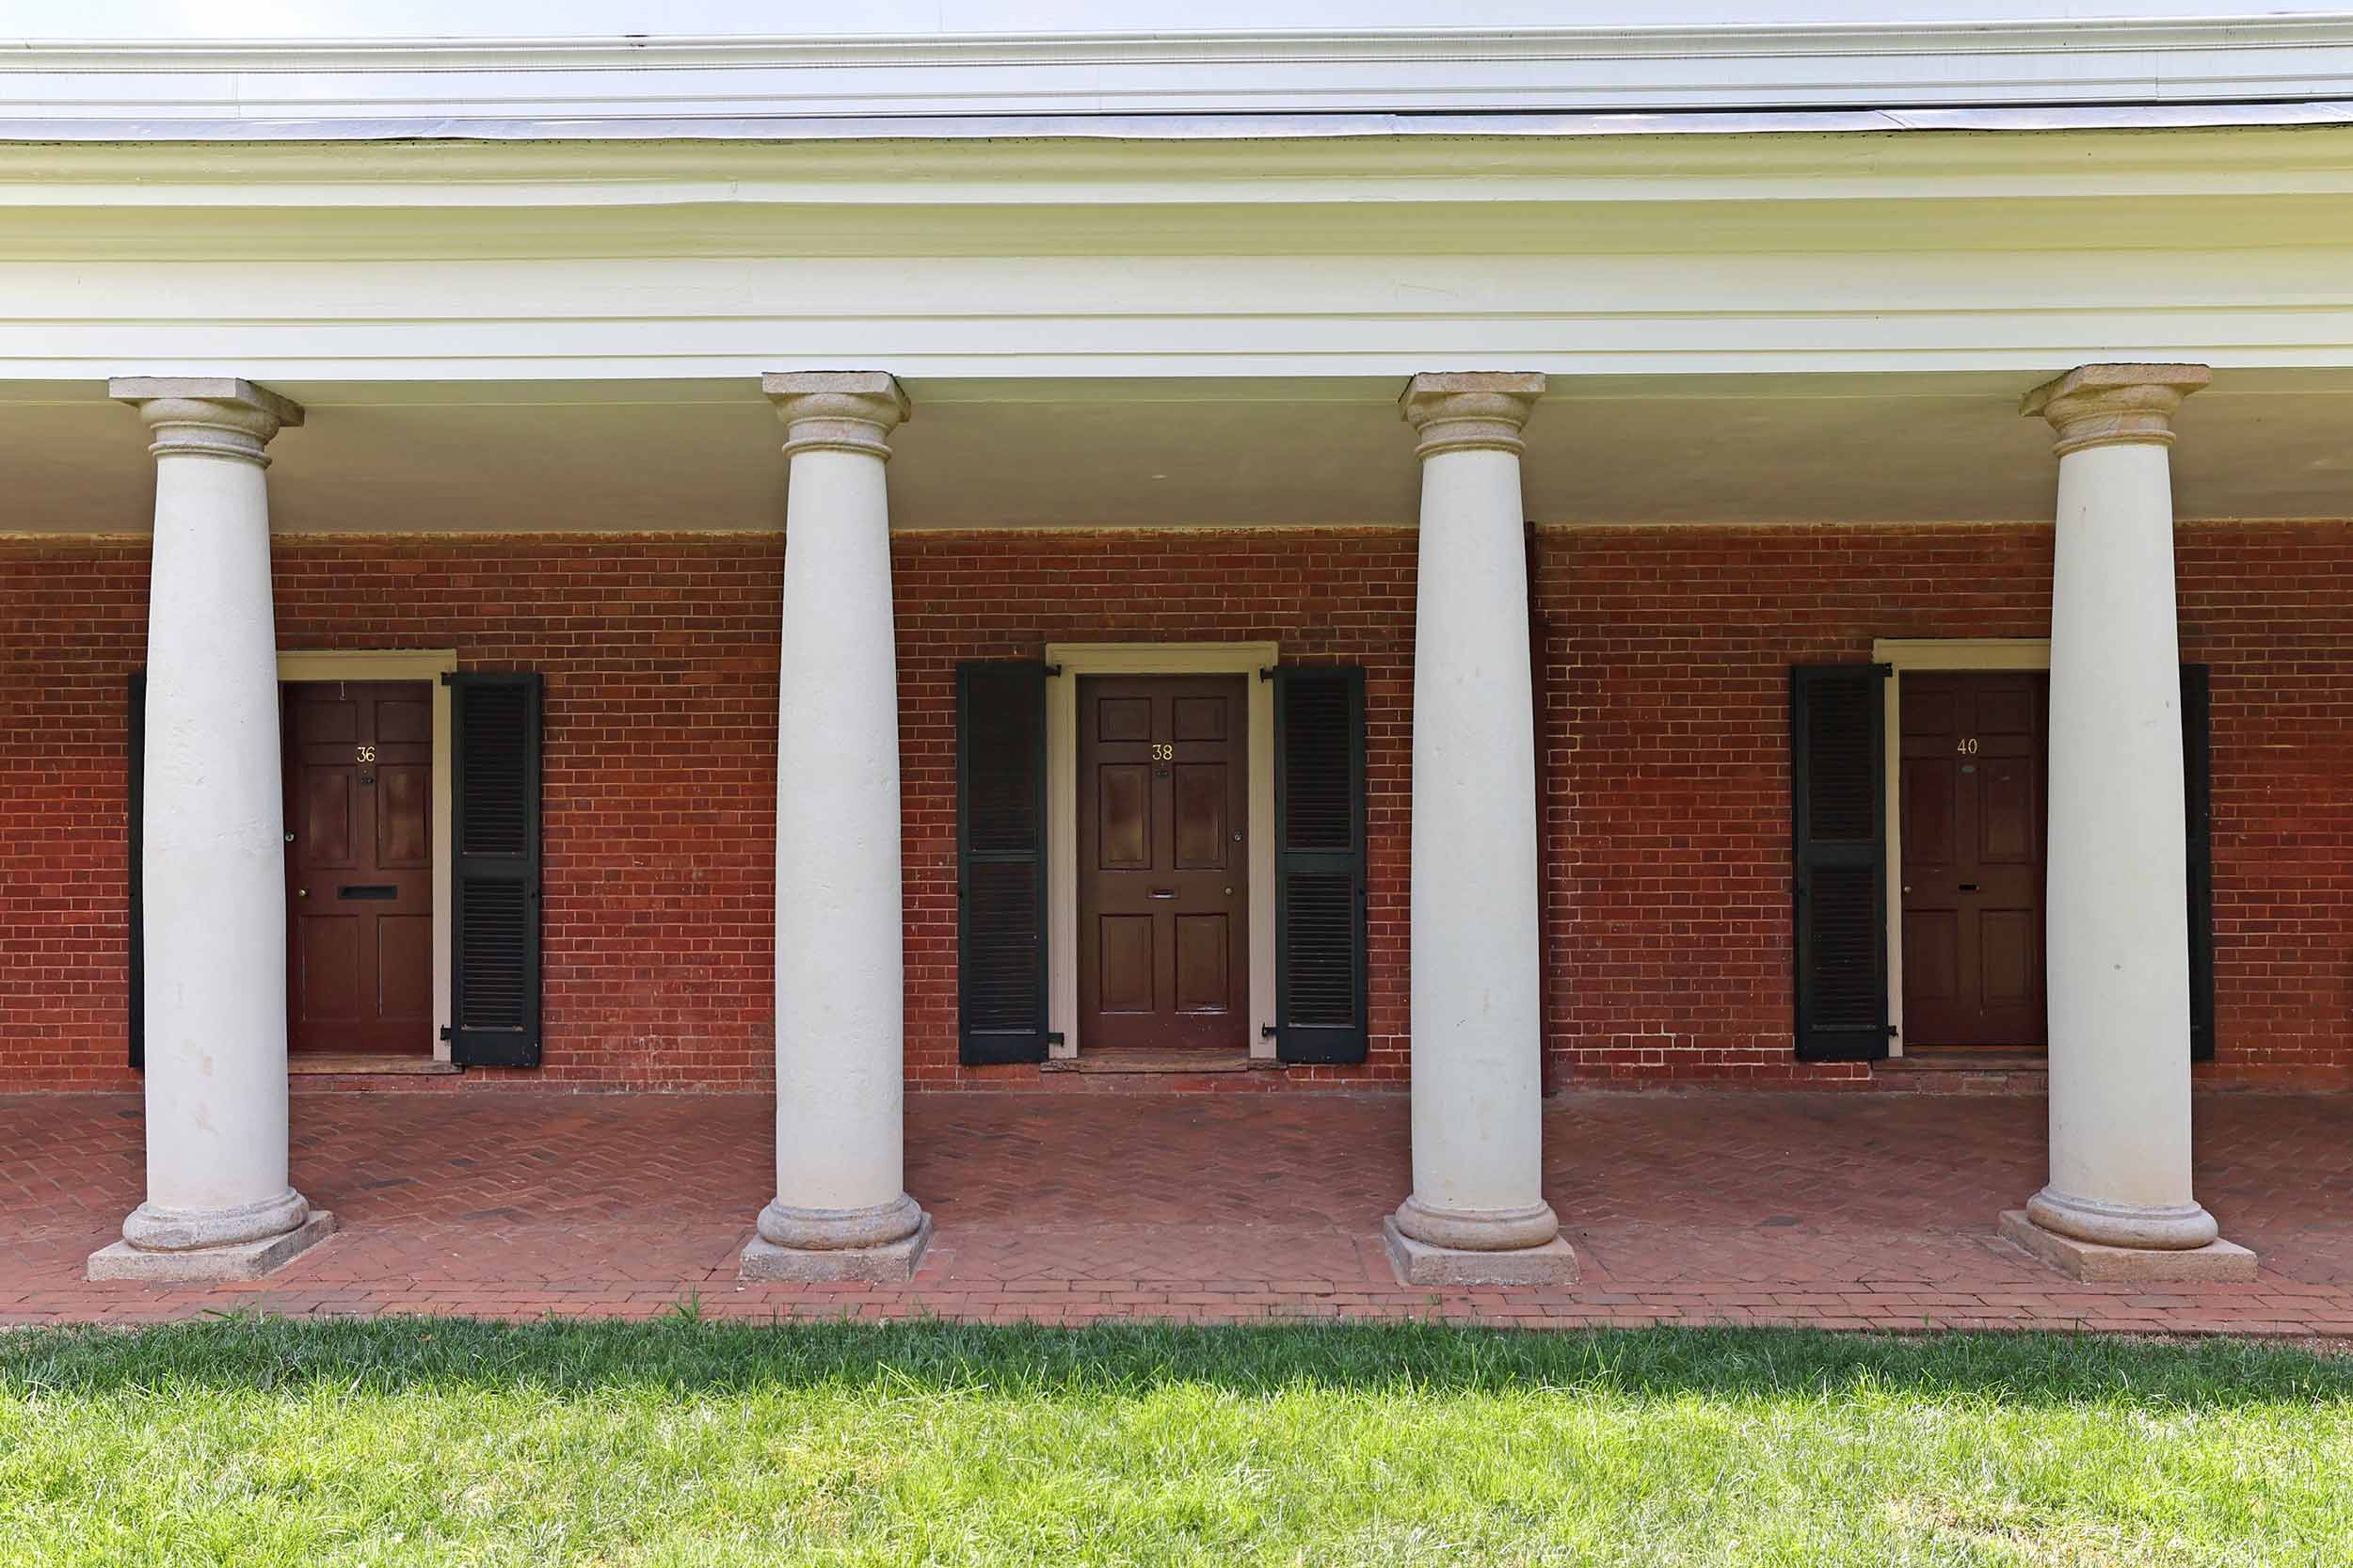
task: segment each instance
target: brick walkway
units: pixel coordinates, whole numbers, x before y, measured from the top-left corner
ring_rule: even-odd
[[[2165,1293],[2073,1284],[1992,1237],[1993,1219],[2041,1182],[2043,1107],[2039,1099],[1706,1092],[1565,1096],[1547,1108],[1548,1192],[1585,1264],[1575,1289],[1437,1292],[1399,1288],[1379,1248],[1378,1223],[1407,1188],[1406,1103],[1402,1096],[932,1096],[912,1100],[909,1188],[937,1219],[938,1236],[912,1288],[739,1286],[734,1260],[771,1183],[769,1101],[763,1096],[599,1096],[487,1092],[454,1096],[307,1094],[294,1099],[294,1178],[344,1230],[262,1288],[177,1289],[81,1281],[82,1261],[140,1197],[139,1103],[122,1096],[0,1097],[0,1322],[170,1318],[244,1305],[291,1313],[657,1314],[692,1292],[718,1315],[933,1315],[1069,1322],[1121,1316],[1202,1320],[1432,1315],[1505,1323],[1778,1322],[1846,1327],[2038,1326],[2337,1336],[2353,1334],[2353,1096],[2215,1095],[2199,1103],[2200,1193],[2232,1238],[2262,1253],[2261,1282]]]

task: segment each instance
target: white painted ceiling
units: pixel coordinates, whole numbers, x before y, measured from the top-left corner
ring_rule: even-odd
[[[1407,523],[1415,517],[1417,467],[1390,382],[1321,380],[1289,382],[911,382],[915,419],[897,435],[891,478],[893,525],[903,529]],[[2055,473],[2045,428],[2015,412],[2029,377],[1971,373],[1915,376],[1586,379],[1556,382],[1529,428],[1525,478],[1529,515],[1543,522],[2009,520],[2048,517]],[[272,520],[281,532],[768,530],[780,524],[786,472],[774,412],[751,384],[638,382],[559,386],[280,384],[311,416],[272,444]],[[2353,518],[2353,371],[2232,371],[2189,403],[2178,421],[2177,504],[2184,518]],[[137,532],[147,527],[153,482],[137,416],[88,384],[0,383],[0,533]]]

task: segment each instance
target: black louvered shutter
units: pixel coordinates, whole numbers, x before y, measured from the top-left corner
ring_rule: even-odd
[[[454,738],[452,1060],[462,1065],[537,1066],[541,1056],[540,676],[534,672],[449,674]]]
[[[2216,1050],[2213,892],[2211,837],[2211,788],[2209,666],[2202,664],[2183,664],[2181,678],[2185,770],[2191,1056],[2194,1061],[2213,1061]]]
[[[134,1070],[144,1070],[143,797],[144,725],[147,678],[144,671],[134,671],[128,678],[127,728],[127,1005],[128,1065]]]
[[[1798,665],[1792,668],[1792,808],[1795,858],[1795,1043],[1798,1059],[1809,1061],[1866,1061],[1887,1055],[1889,1025],[1885,897],[1883,664]]]
[[[1048,1053],[1046,797],[1046,665],[1032,662],[960,663],[957,672],[957,772],[959,1058],[966,1065],[1044,1062]]]
[[[1281,666],[1275,670],[1276,834],[1276,1042],[1280,1061],[1305,1064],[1361,1063],[1368,1051],[1364,671],[1356,667]]]

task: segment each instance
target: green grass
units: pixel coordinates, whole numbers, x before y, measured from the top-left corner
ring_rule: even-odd
[[[0,1332],[0,1565],[237,1564],[2353,1564],[2353,1362],[2229,1342],[2174,1346],[2073,1337],[1953,1336],[1887,1338],[1743,1331],[1534,1335],[1425,1327],[1061,1330],[913,1325],[728,1326],[681,1320],[650,1324],[220,1320],[146,1330]]]

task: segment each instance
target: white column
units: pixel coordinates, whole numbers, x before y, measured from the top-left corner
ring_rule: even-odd
[[[2217,1223],[2192,1197],[2188,949],[2182,728],[2169,452],[2174,410],[2211,377],[2204,366],[2128,364],[2085,366],[2027,394],[2024,410],[2053,424],[2059,462],[2052,615],[2046,884],[2050,1181],[2021,1212],[2004,1216],[2004,1232],[2078,1277],[2252,1276],[2253,1256],[2217,1240]]]
[[[786,525],[778,745],[776,1049],[777,1197],[763,1209],[742,1261],[744,1278],[905,1280],[930,1237],[931,1220],[904,1191],[904,968],[898,716],[886,474],[889,434],[910,412],[896,379],[881,373],[770,374],[762,382],[785,426],[790,475]]]
[[[281,426],[301,424],[300,407],[241,379],[119,378],[110,394],[136,407],[152,433],[156,480],[146,684],[143,851],[147,1198],[123,1223],[124,1240],[91,1256],[89,1277],[188,1280],[251,1278],[277,1267],[332,1230],[332,1216],[312,1210],[288,1182],[287,940],[280,732],[264,446]]]
[[[1521,429],[1546,383],[1540,375],[1477,373],[1417,376],[1402,398],[1403,416],[1417,429],[1422,470],[1412,734],[1411,976],[1412,1192],[1385,1226],[1399,1276],[1410,1283],[1557,1283],[1576,1278],[1576,1261],[1542,1192],[1540,972],[1534,733],[1520,467]]]

